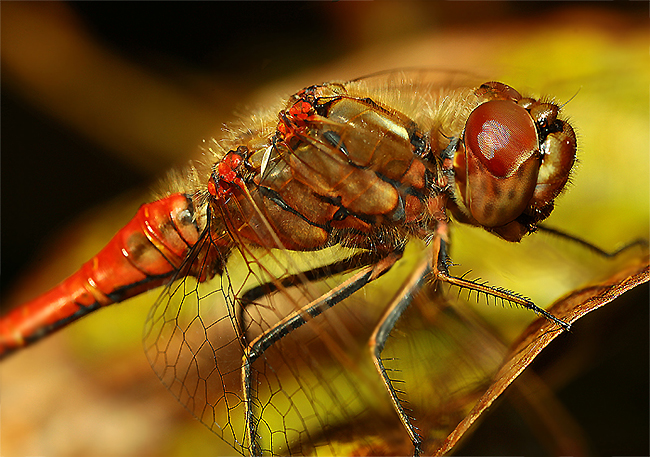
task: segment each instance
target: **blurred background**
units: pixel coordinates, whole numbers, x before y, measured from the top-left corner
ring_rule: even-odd
[[[418,67],[467,71],[485,79],[498,79],[524,92],[552,95],[566,107],[578,134],[580,163],[571,188],[560,200],[549,222],[608,249],[649,233],[648,106],[648,3],[429,2],[279,3],[2,3],[2,170],[2,306],[9,307],[34,296],[60,281],[99,249],[129,219],[170,167],[182,167],[190,157],[199,158],[201,140],[218,135],[224,122],[313,83],[349,79],[384,69]],[[2,364],[1,455],[218,455],[219,440],[188,415],[160,385],[141,352],[140,337],[145,314],[157,295],[153,292],[144,297],[96,314]],[[575,438],[589,455],[643,455],[648,453],[648,293],[645,285],[580,322],[572,335],[562,337],[543,353],[536,370],[556,395],[559,410],[537,411],[520,407],[526,394],[511,389],[457,452],[461,454],[547,454],[552,437],[542,435],[536,425],[544,414],[567,416],[572,428],[565,440]],[[481,231],[461,228],[455,236],[454,260],[500,286],[519,270],[530,271],[509,286],[546,306],[565,291],[598,279],[614,267],[560,240],[548,251],[543,244],[504,245]],[[494,307],[495,320],[511,312]]]

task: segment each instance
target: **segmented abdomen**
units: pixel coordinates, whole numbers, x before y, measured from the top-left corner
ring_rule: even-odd
[[[94,257],[87,262],[74,274],[46,293],[14,310],[0,319],[0,357],[41,338],[93,311],[100,307],[119,302],[166,283],[181,265],[190,250],[198,241],[201,232],[194,221],[194,207],[190,197],[183,194],[175,194],[166,198],[141,206],[133,219],[115,235],[111,241]]]

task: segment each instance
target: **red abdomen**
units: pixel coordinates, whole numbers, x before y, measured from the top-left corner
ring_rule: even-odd
[[[100,307],[119,302],[166,283],[181,265],[190,250],[198,241],[200,233],[194,219],[194,207],[190,197],[182,194],[176,194],[141,206],[133,219],[115,235],[111,241],[94,257],[84,264],[77,272],[49,291],[0,318],[0,358],[16,349],[31,343],[51,333]]]

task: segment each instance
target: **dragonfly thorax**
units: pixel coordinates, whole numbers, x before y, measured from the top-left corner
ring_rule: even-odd
[[[554,200],[566,183],[575,158],[575,135],[567,123],[557,119],[559,109],[556,105],[522,97],[513,89],[501,83],[486,83],[469,93],[463,130],[444,134],[425,130],[411,117],[369,96],[364,98],[341,83],[308,87],[292,96],[277,116],[277,128],[265,133],[266,137],[233,149],[215,165],[208,188],[213,199],[214,213],[223,215],[228,230],[243,242],[268,248],[283,248],[297,251],[318,250],[335,244],[377,250],[379,245],[389,250],[401,245],[411,236],[426,238],[447,222],[447,206],[459,221],[483,227],[508,240],[518,241],[551,212]],[[437,145],[446,144],[451,145],[437,151]]]

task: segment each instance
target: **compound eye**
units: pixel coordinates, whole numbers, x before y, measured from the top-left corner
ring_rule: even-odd
[[[503,100],[497,100],[483,103],[473,111],[467,121],[465,137],[467,146],[494,177],[507,177],[511,174],[538,149],[538,141],[536,129],[530,114],[523,108],[512,102]]]
[[[510,100],[493,100],[478,106],[470,115],[466,124],[464,140],[466,158],[466,188],[465,202],[472,215],[482,226],[493,227],[504,225],[512,221],[524,211],[531,200],[536,183],[540,164],[539,143],[536,127],[528,111]]]

